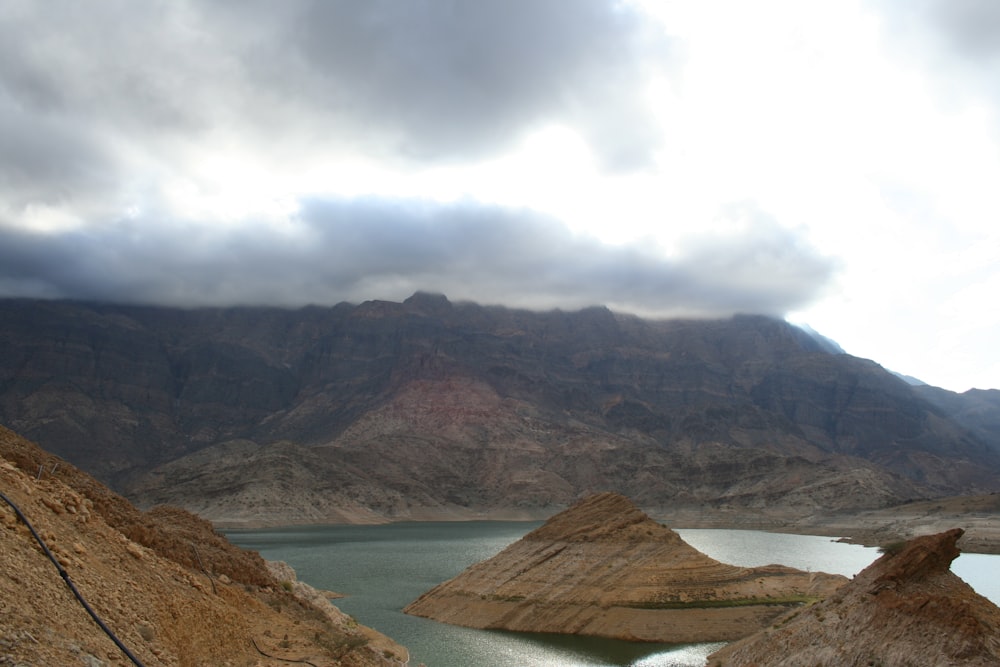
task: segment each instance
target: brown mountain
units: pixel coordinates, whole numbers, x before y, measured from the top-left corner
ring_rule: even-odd
[[[269,567],[256,553],[242,551],[214,532],[209,522],[176,508],[160,508],[145,514],[86,474],[0,426],[0,489],[6,499],[0,506],[0,665],[116,665],[133,663],[79,603],[65,582],[71,582],[105,625],[133,656],[149,667],[198,667],[204,665],[252,665],[271,667],[292,662],[327,667],[401,667],[408,658],[406,650],[373,630],[360,626],[307,586],[295,580],[289,567]],[[17,512],[28,520],[58,564],[52,563]]]
[[[948,568],[959,553],[956,543],[963,531],[955,529],[935,535],[921,537],[894,547],[831,597],[802,611],[784,616],[768,629],[726,647],[709,657],[710,667],[789,666],[848,667],[928,665],[984,666],[1000,664],[1000,608],[976,593]]]
[[[451,303],[441,296],[418,294],[402,303],[378,302],[298,309],[244,308],[184,310],[52,301],[0,300],[0,420],[147,505],[157,502],[183,504],[211,519],[278,523],[456,516],[545,516],[592,490],[618,490],[646,507],[783,507],[794,513],[890,506],[905,499],[1000,490],[1000,447],[985,429],[972,430],[875,363],[831,351],[831,346],[782,321],[752,315],[720,320],[648,321],[598,308],[542,313]]]
[[[958,423],[966,427],[986,441],[993,442],[1000,441],[1000,389],[971,389],[963,393],[958,393],[926,385],[914,387],[917,394],[942,409]]]
[[[733,640],[757,631],[787,609],[828,595],[848,580],[844,576],[810,573],[776,565],[751,569],[717,562],[685,543],[675,532],[651,519],[620,494],[602,493],[585,498],[488,560],[473,565],[458,576],[433,588],[404,609],[406,613],[473,628],[592,635],[630,640],[684,643]]]

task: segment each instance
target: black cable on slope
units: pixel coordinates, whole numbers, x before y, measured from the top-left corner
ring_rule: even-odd
[[[95,622],[130,660],[138,667],[145,667],[141,661],[136,657],[130,651],[105,624],[83,597],[70,578],[68,573],[54,556],[30,522],[17,505],[0,491],[0,498],[12,508],[19,519],[25,524],[48,558],[56,568],[59,574],[79,602]]]
[[[263,651],[257,644],[255,640],[251,636],[250,641],[258,653],[268,658],[285,662],[310,665],[312,667],[317,667],[315,664],[306,660],[298,659],[289,659],[271,655]]]

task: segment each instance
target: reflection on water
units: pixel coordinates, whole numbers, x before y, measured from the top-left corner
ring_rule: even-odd
[[[679,529],[677,533],[689,544],[719,561],[749,567],[780,564],[808,571],[819,571],[851,577],[865,568],[878,557],[877,549],[859,545],[835,542],[831,537],[769,533],[758,531],[738,530]]]
[[[445,641],[447,645],[427,646],[421,640],[411,650],[412,666],[424,661],[429,667],[456,667],[470,665],[493,667],[684,667],[705,665],[705,657],[725,644],[671,645],[622,642],[597,638],[543,633],[521,633],[446,627],[443,634],[438,634],[442,624],[426,621],[438,627],[428,626],[428,636],[436,642]]]
[[[712,643],[687,646],[653,654],[632,663],[630,667],[683,667],[704,665],[707,656],[725,645],[724,643]]]
[[[708,655],[724,645],[724,643],[688,645],[653,644],[612,641],[598,638],[544,633],[517,633],[494,631],[478,631],[488,637],[491,648],[501,645],[506,648],[506,662],[494,664],[527,665],[542,667],[558,666],[591,667],[605,667],[609,665],[626,665],[632,667],[685,667],[689,665],[703,665]]]
[[[435,585],[454,576],[473,563],[491,557],[540,523],[536,522],[461,522],[457,523],[407,523],[372,526],[332,526],[230,532],[229,539],[240,546],[259,551],[265,559],[286,561],[295,568],[300,578],[318,588],[337,591],[350,596],[335,602],[342,610],[406,646],[411,652],[411,666],[423,663],[430,667],[702,667],[706,656],[724,644],[675,645],[635,643],[576,636],[474,630],[405,615],[401,608]],[[779,563],[807,570],[854,575],[878,556],[876,549],[835,542],[827,537],[776,534],[753,531],[683,529],[676,531],[693,546],[720,561],[749,566]],[[1000,585],[994,576],[1000,556],[962,555],[952,568],[978,591],[996,602],[1000,599]]]

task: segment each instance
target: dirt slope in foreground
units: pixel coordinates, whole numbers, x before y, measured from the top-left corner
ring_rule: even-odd
[[[820,667],[868,667],[953,666],[982,667],[1000,665],[1000,608],[978,594],[950,570],[950,564],[959,554],[956,544],[963,530],[953,529],[940,534],[920,537],[890,550],[831,597],[811,607],[779,619],[772,627],[725,648],[709,657],[710,667],[789,667],[805,665]]]
[[[308,602],[309,590],[301,584],[276,580],[258,554],[237,549],[211,530],[211,525],[181,510],[162,509],[145,515],[83,473],[0,426],[0,489],[27,517],[86,600],[120,640],[146,666],[200,667],[205,665],[271,667],[297,660],[323,667],[397,666],[406,661],[406,650],[355,622],[330,604]],[[81,607],[28,529],[6,502],[0,505],[0,664],[109,666],[133,664]]]

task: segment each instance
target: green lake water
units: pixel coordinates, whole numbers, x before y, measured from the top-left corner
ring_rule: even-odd
[[[400,609],[434,586],[460,573],[471,564],[490,557],[537,526],[538,522],[428,522],[362,526],[299,527],[226,533],[230,540],[241,547],[255,550],[268,560],[283,560],[295,568],[300,579],[316,587],[347,594],[335,604],[360,622],[390,636],[410,650],[412,667],[423,663],[429,667],[684,667],[704,665],[704,658],[722,644],[675,645],[636,643],[558,635],[474,630],[405,615]],[[827,537],[775,534],[756,531],[677,530],[690,545],[721,561],[748,566],[778,563],[809,570],[854,575],[878,556],[876,549],[838,543]],[[1000,599],[1000,583],[995,574],[1000,566],[1000,556],[971,555],[961,555],[952,568],[979,592],[996,602]]]

